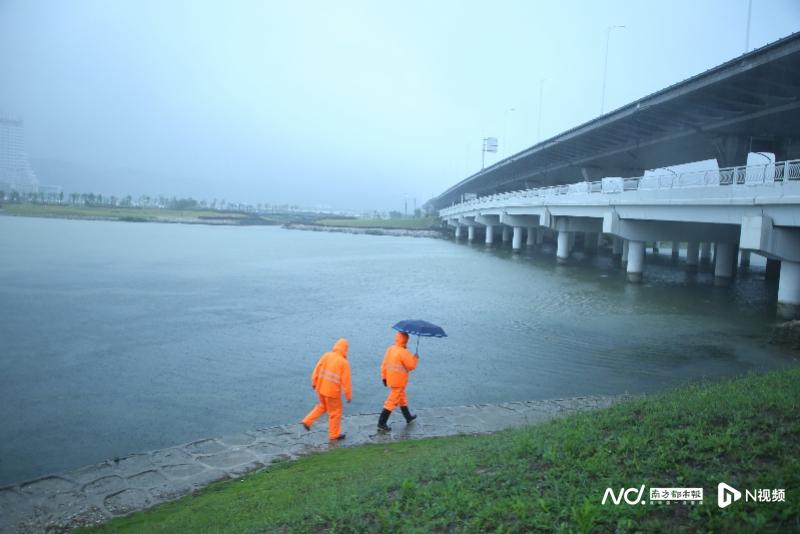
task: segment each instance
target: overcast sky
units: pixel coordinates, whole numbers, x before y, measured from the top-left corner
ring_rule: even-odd
[[[481,137],[498,136],[502,158],[537,141],[540,81],[544,79],[540,131],[543,139],[596,117],[600,111],[607,26],[625,25],[611,34],[605,109],[612,109],[742,54],[746,43],[748,0],[580,1],[325,1],[72,1],[0,0],[0,112],[25,119],[27,147],[41,181],[110,194],[160,194],[256,203],[287,203],[348,209],[402,209],[404,197],[419,204],[481,168]],[[800,29],[800,0],[753,0],[750,49],[761,46]]]

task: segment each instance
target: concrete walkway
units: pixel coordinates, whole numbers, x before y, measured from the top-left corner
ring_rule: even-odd
[[[513,427],[542,422],[574,412],[604,408],[629,396],[593,396],[565,399],[424,409],[418,410],[419,419],[407,426],[398,412],[389,420],[394,430],[390,434],[376,433],[377,413],[344,417],[342,427],[348,438],[336,445],[328,445],[325,417],[308,433],[299,423],[268,428],[217,438],[200,440],[183,445],[103,462],[58,475],[49,476],[0,489],[0,532],[25,532],[62,531],[81,525],[95,524],[183,496],[216,481],[239,477],[275,462],[287,460],[337,447],[463,434],[487,433]]]

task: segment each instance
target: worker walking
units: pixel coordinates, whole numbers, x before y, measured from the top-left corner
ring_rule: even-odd
[[[384,409],[380,415],[377,427],[381,431],[388,431],[392,430],[387,424],[389,418],[395,407],[399,406],[408,424],[418,417],[410,413],[405,390],[408,380],[408,373],[415,369],[419,358],[417,354],[413,354],[406,348],[409,335],[404,332],[397,332],[395,339],[395,344],[389,347],[386,352],[381,367],[381,376],[384,386],[389,387],[390,391],[384,405]]]
[[[329,440],[334,441],[344,439],[346,435],[341,433],[341,419],[343,410],[341,395],[343,391],[348,404],[352,399],[351,376],[349,363],[347,359],[348,347],[348,341],[342,337],[335,344],[332,351],[324,353],[313,370],[311,379],[312,387],[317,393],[319,397],[319,402],[302,421],[304,428],[309,431],[313,424],[322,414],[327,412],[329,421]]]

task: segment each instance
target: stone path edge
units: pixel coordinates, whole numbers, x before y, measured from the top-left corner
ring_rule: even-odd
[[[418,409],[418,420],[408,425],[395,413],[390,421],[392,433],[376,433],[377,412],[343,417],[343,430],[348,435],[344,441],[331,445],[327,438],[327,425],[322,420],[308,432],[299,423],[287,424],[215,438],[208,438],[172,447],[135,454],[0,488],[0,533],[65,532],[79,526],[94,525],[182,497],[217,481],[239,478],[275,463],[294,459],[333,448],[350,447],[371,443],[385,443],[399,440],[487,433],[539,423],[578,412],[604,408],[636,397],[625,394],[610,396],[587,396],[559,399]]]

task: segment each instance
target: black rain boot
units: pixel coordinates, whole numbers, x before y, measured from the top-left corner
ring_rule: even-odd
[[[412,415],[409,410],[407,406],[401,406],[401,409],[402,413],[406,420],[407,424],[410,423],[417,418],[416,414]]]
[[[380,415],[377,427],[379,431],[383,431],[387,432],[391,431],[391,427],[387,426],[388,419],[391,414],[391,411],[384,408]]]

